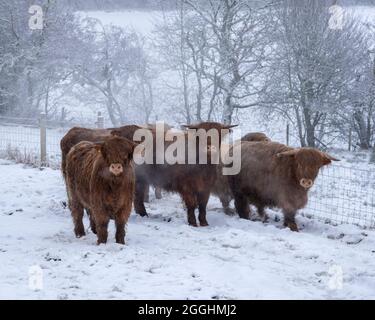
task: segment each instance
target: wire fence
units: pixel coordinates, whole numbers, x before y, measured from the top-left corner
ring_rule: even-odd
[[[375,228],[375,173],[374,171],[335,165],[331,165],[321,170],[314,186],[309,195],[309,201],[307,207],[303,209],[303,214],[308,217],[315,217],[328,223],[341,224],[346,223],[353,224],[368,228]]]
[[[45,165],[53,167],[58,167],[60,163],[61,159],[60,141],[70,128],[77,126],[82,126],[90,128],[99,127],[103,126],[104,120],[99,112],[96,122],[92,123],[78,124],[71,122],[64,122],[48,121],[43,113],[39,118],[34,119],[5,117],[0,117],[0,156],[4,158],[9,158],[16,161],[36,165]]]
[[[367,228],[375,228],[375,171],[366,170],[335,165],[331,165],[322,169],[312,189],[309,193],[309,203],[301,212],[304,216],[321,220],[327,223],[338,224],[348,223]],[[0,157],[6,157],[16,161],[30,164],[47,165],[58,169],[61,159],[60,141],[69,129],[78,124],[70,123],[58,123],[46,120],[44,114],[38,119],[28,119],[0,117]],[[88,127],[104,127],[103,117],[99,114],[96,122],[78,125]]]

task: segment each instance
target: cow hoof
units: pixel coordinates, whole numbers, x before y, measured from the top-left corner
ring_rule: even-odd
[[[189,226],[195,227],[199,227],[198,226],[196,222],[194,223],[189,222]]]
[[[75,230],[75,234],[76,238],[80,238],[85,236],[86,234],[84,230]]]
[[[200,222],[200,226],[202,227],[206,227],[210,225],[206,222]]]
[[[286,225],[291,231],[295,232],[299,232],[298,228],[296,223],[292,222],[294,223],[287,223],[287,225]]]
[[[83,233],[81,234],[76,234],[76,238],[81,238],[85,236],[87,234]]]
[[[144,217],[148,217],[150,216],[146,213],[138,213],[139,216]]]
[[[260,218],[262,218],[262,222],[264,223],[268,223],[269,219],[268,215],[265,214],[265,215]]]

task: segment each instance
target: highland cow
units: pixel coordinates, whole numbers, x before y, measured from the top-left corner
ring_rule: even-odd
[[[224,211],[228,215],[234,215],[235,211],[230,207],[230,203],[233,199],[233,195],[229,186],[228,181],[228,176],[222,175],[222,167],[221,165],[217,167],[218,170],[217,175],[217,179],[212,189],[212,194],[219,197],[221,203]],[[242,137],[240,141],[259,142],[268,142],[272,140],[263,133],[257,132],[251,132]]]
[[[75,145],[82,141],[97,142],[103,141],[104,139],[112,134],[125,138],[132,141],[133,140],[134,132],[142,127],[135,125],[127,125],[122,127],[117,128],[99,129],[91,129],[79,127],[75,127],[69,130],[65,135],[60,142],[60,145],[62,153],[62,161],[61,166],[64,178],[65,178],[66,157],[71,148]]]
[[[302,208],[307,204],[308,198],[308,191],[312,187],[317,176],[320,168],[331,163],[331,161],[339,161],[328,154],[312,148],[291,148],[279,143],[271,142],[266,143],[258,142],[242,142],[234,146],[234,148],[241,148],[241,170],[239,174],[228,177],[229,185],[234,196],[236,210],[241,218],[249,219],[250,213],[249,203],[255,205],[258,209],[260,215],[264,215],[264,207],[276,207],[282,209],[284,216],[284,226],[289,227],[293,231],[299,231],[295,220],[295,216],[298,210]]]
[[[198,206],[199,214],[198,218],[201,226],[207,226],[206,213],[206,208],[210,193],[216,179],[217,165],[211,160],[214,153],[218,151],[213,149],[209,141],[205,150],[200,150],[200,145],[197,140],[195,149],[197,157],[196,164],[188,164],[187,158],[189,151],[186,143],[185,163],[167,164],[156,164],[156,154],[164,152],[174,141],[165,141],[165,146],[164,150],[156,150],[155,145],[153,149],[153,164],[145,164],[136,166],[136,175],[137,179],[136,183],[135,204],[134,202],[136,212],[141,215],[148,215],[144,206],[144,194],[145,186],[150,184],[161,188],[167,191],[179,193],[185,204],[187,209],[188,221],[189,225],[197,226],[195,214],[195,210]],[[209,122],[205,122],[197,125],[185,126],[189,129],[197,130],[201,129],[206,132],[212,129],[217,131],[220,137],[221,130],[229,130],[232,126],[223,125],[219,123]],[[201,151],[207,153],[208,162],[205,164],[199,164],[199,155]],[[182,135],[185,141],[187,140],[188,132],[181,132],[180,135]]]
[[[85,231],[82,219],[84,214],[84,208],[87,208],[90,218],[90,223],[92,231],[97,234],[97,244],[107,243],[108,232],[107,231],[109,220],[114,218],[116,227],[116,243],[125,244],[125,226],[130,215],[133,199],[135,180],[134,170],[132,160],[134,151],[136,144],[129,140],[118,136],[104,137],[103,142],[97,143],[85,141],[79,143],[70,150],[66,158],[66,162],[65,173],[70,210],[73,218],[74,226],[74,230],[76,237],[81,237],[85,235]]]

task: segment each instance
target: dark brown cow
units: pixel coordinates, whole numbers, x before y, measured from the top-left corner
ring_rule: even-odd
[[[218,166],[209,160],[214,151],[208,142],[207,150],[202,150],[208,154],[208,164],[187,164],[188,149],[185,144],[186,153],[185,164],[156,164],[155,160],[157,152],[164,152],[164,150],[156,150],[154,145],[153,154],[154,164],[144,164],[136,167],[136,175],[137,179],[136,183],[135,208],[136,212],[141,215],[148,215],[143,203],[145,186],[149,184],[159,187],[167,191],[179,193],[183,200],[187,208],[188,220],[189,225],[197,226],[195,214],[195,210],[198,206],[199,214],[199,221],[201,226],[207,226],[206,213],[206,207],[209,197],[211,189],[214,184],[216,177],[216,167]],[[222,129],[229,129],[235,126],[228,126],[213,122],[205,122],[198,125],[185,126],[190,129],[202,129],[206,131],[211,129],[218,130],[219,136]],[[199,156],[199,145],[197,141],[196,149],[197,161]],[[165,151],[172,142],[165,141]],[[181,132],[185,140],[187,136],[187,132]]]
[[[121,137],[113,136],[104,138],[103,142],[99,143],[95,143],[84,141],[77,144],[70,150],[66,158],[66,166],[65,170],[69,204],[74,223],[74,232],[77,237],[81,237],[85,235],[84,225],[82,220],[84,213],[84,208],[88,208],[90,213],[90,222],[91,228],[97,235],[99,244],[107,242],[108,233],[107,230],[109,221],[111,218],[115,220],[116,228],[116,242],[124,245],[125,231],[125,226],[130,215],[133,199],[135,180],[134,170],[132,160],[134,149],[136,145],[131,141]]]
[[[229,186],[228,181],[228,176],[222,175],[222,167],[221,165],[217,167],[218,171],[217,175],[217,179],[214,186],[212,190],[212,194],[216,196],[220,199],[224,212],[228,215],[232,215],[236,212],[229,206],[231,201],[233,199],[233,195]],[[259,142],[268,142],[272,140],[263,133],[257,132],[251,132],[242,137],[240,141]]]
[[[264,207],[276,207],[283,209],[284,219],[284,226],[288,226],[292,231],[299,231],[295,219],[296,212],[307,204],[308,198],[308,190],[312,187],[321,167],[338,160],[325,153],[313,148],[291,148],[279,143],[271,142],[242,142],[233,147],[237,148],[241,147],[241,169],[239,174],[228,177],[229,185],[234,196],[236,209],[241,218],[249,219],[250,213],[249,202],[257,207],[260,215],[264,215]]]
[[[111,132],[116,135],[126,138],[132,141],[133,139],[134,132],[141,128],[136,125],[128,125],[121,127],[117,128],[99,129],[90,129],[78,127],[75,127],[69,130],[60,142],[60,145],[62,153],[62,161],[61,168],[65,179],[65,169],[66,157],[71,148],[78,143],[82,141],[97,142],[103,141],[103,139],[111,135]]]

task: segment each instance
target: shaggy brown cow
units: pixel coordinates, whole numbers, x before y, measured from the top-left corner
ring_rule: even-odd
[[[211,193],[220,198],[220,200],[224,211],[227,215],[233,215],[235,212],[229,205],[233,199],[233,195],[229,186],[228,181],[228,176],[222,175],[222,167],[221,165],[217,167],[218,171],[217,175],[217,179]],[[272,140],[263,133],[257,132],[251,132],[242,137],[240,141],[259,142],[268,142]]]
[[[284,226],[288,226],[292,231],[299,231],[295,219],[296,212],[307,204],[308,198],[308,190],[312,187],[321,167],[338,160],[325,153],[313,148],[291,148],[279,143],[271,142],[266,143],[258,142],[242,142],[233,148],[241,148],[241,170],[238,175],[228,176],[229,185],[234,196],[236,209],[240,217],[248,219],[250,215],[249,202],[257,207],[260,215],[264,215],[264,207],[277,207],[283,209],[284,219]]]
[[[88,208],[90,213],[90,223],[92,231],[97,234],[97,244],[106,243],[108,235],[107,229],[110,218],[115,219],[116,229],[116,242],[124,245],[125,227],[131,212],[135,181],[134,170],[132,162],[133,152],[136,144],[131,141],[121,137],[115,136],[105,137],[103,142],[95,143],[84,141],[77,144],[70,150],[66,158],[66,181],[70,208],[74,223],[74,229],[76,237],[81,237],[85,235],[84,225],[82,220],[84,213],[84,208]]]
[[[141,128],[136,125],[127,125],[122,127],[117,128],[99,129],[90,129],[78,127],[75,127],[69,130],[60,142],[60,145],[62,153],[62,164],[61,166],[64,178],[65,178],[65,171],[66,157],[71,148],[78,143],[82,141],[98,142],[103,141],[103,139],[111,135],[112,133],[118,136],[126,138],[132,141],[133,140],[134,132]]]
[[[136,183],[135,206],[136,212],[141,215],[148,215],[143,203],[145,186],[149,184],[160,187],[166,191],[179,193],[183,200],[187,208],[188,220],[189,225],[197,226],[195,214],[195,210],[198,206],[199,214],[199,221],[201,226],[207,226],[206,213],[206,207],[209,197],[211,189],[214,184],[216,177],[216,165],[209,159],[215,151],[210,147],[210,141],[207,145],[207,150],[199,150],[199,144],[197,140],[196,145],[196,153],[198,161],[200,151],[205,151],[208,155],[208,160],[207,164],[192,164],[187,164],[188,151],[187,144],[185,144],[185,164],[178,163],[173,165],[167,164],[156,164],[156,153],[164,152],[173,142],[165,141],[165,150],[156,150],[154,144],[153,156],[154,164],[145,164],[136,166],[136,175],[137,179]],[[213,122],[205,122],[198,125],[185,126],[190,129],[204,129],[206,132],[211,129],[218,130],[219,136],[222,129],[229,129],[235,126],[228,126]],[[187,132],[181,132],[186,142]]]

